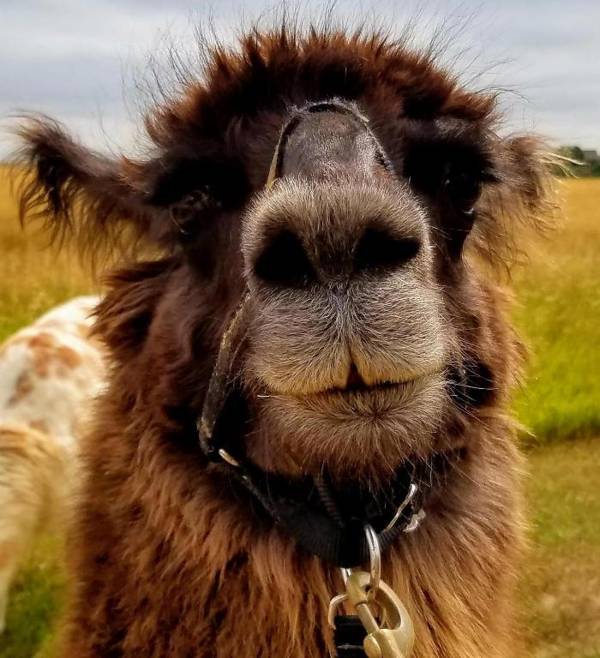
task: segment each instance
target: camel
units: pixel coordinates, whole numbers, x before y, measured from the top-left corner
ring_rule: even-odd
[[[21,126],[22,158],[34,171],[21,192],[22,217],[44,217],[59,238],[71,234],[86,254],[120,257],[98,310],[96,330],[108,349],[111,366],[108,387],[96,406],[95,423],[83,444],[86,471],[70,545],[73,586],[62,635],[62,658],[287,657],[404,655],[416,658],[505,658],[519,653],[512,595],[522,546],[521,463],[508,401],[523,363],[523,348],[510,323],[502,273],[524,247],[527,233],[544,228],[552,210],[552,191],[543,142],[531,135],[502,136],[495,94],[465,89],[431,55],[366,30],[351,33],[325,26],[307,30],[289,25],[247,32],[236,46],[211,46],[203,55],[204,68],[181,75],[181,90],[149,110],[144,123],[150,145],[146,157],[107,156],[85,148],[52,119],[29,117]],[[364,627],[365,604],[378,628]],[[389,639],[393,653],[381,653]]]
[[[70,300],[48,311],[31,324],[21,329],[0,345],[0,635],[5,629],[9,589],[18,567],[41,530],[60,530],[66,523],[71,498],[77,482],[77,455],[79,441],[84,432],[91,401],[101,391],[106,375],[101,346],[91,335],[92,321],[90,317],[100,298],[93,296],[82,296]]]

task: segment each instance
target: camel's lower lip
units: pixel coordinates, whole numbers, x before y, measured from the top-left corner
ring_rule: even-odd
[[[266,392],[257,394],[258,398],[299,405],[303,408],[324,410],[328,408],[355,412],[358,409],[393,409],[398,402],[404,403],[409,399],[432,386],[438,387],[443,380],[443,369],[436,368],[403,380],[384,380],[373,385],[361,384],[356,384],[343,388],[334,387],[307,393]]]
[[[405,424],[406,418],[431,417],[432,409],[439,409],[442,403],[444,387],[444,380],[440,372],[419,375],[407,381],[385,382],[369,387],[354,387],[350,389],[331,389],[303,395],[265,395],[271,408],[307,423],[319,423],[324,427],[333,422],[332,431],[337,431],[340,426],[353,427],[359,433],[369,434],[374,428],[373,421],[382,432],[388,424],[391,432],[397,430],[397,423]],[[363,425],[366,420],[370,425],[356,429],[356,424]]]
[[[305,401],[316,400],[324,402],[328,400],[332,401],[339,400],[351,401],[356,400],[367,400],[384,395],[387,397],[403,391],[414,384],[419,378],[409,380],[400,382],[383,382],[370,386],[363,385],[344,388],[333,388],[318,392],[310,395],[302,396]]]

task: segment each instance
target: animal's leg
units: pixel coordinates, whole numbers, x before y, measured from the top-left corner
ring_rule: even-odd
[[[11,582],[17,568],[20,550],[17,542],[6,541],[0,541],[0,635],[5,630],[6,622],[6,615],[8,603],[8,596]]]

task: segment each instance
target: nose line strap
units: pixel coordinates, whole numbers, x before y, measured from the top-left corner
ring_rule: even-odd
[[[361,114],[357,108],[352,107],[341,101],[333,99],[332,100],[309,103],[299,108],[295,108],[291,117],[281,130],[271,162],[265,186],[265,190],[270,190],[279,176],[287,139],[299,124],[304,115],[329,111],[350,116],[363,127],[375,144],[379,155],[385,168],[391,173],[396,174],[393,166],[370,127],[368,118]]]
[[[233,378],[233,371],[234,365],[244,342],[247,330],[246,316],[250,294],[246,288],[241,300],[221,338],[217,359],[210,378],[202,409],[202,412],[197,424],[200,443],[204,453],[211,459],[218,458],[216,453],[225,449],[215,445],[213,439],[215,427],[225,405],[230,389]],[[227,461],[233,458],[226,452],[218,456]]]

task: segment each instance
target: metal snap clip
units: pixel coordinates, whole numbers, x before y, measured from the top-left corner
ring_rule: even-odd
[[[410,658],[414,643],[414,628],[408,612],[398,597],[390,587],[381,580],[381,552],[377,535],[371,525],[365,525],[365,534],[369,551],[369,572],[352,569],[341,569],[346,591],[332,598],[329,605],[328,616],[329,625],[334,629],[336,612],[339,606],[347,602],[353,607],[367,633],[363,646],[368,658]],[[376,606],[379,617],[378,621],[370,606]]]

